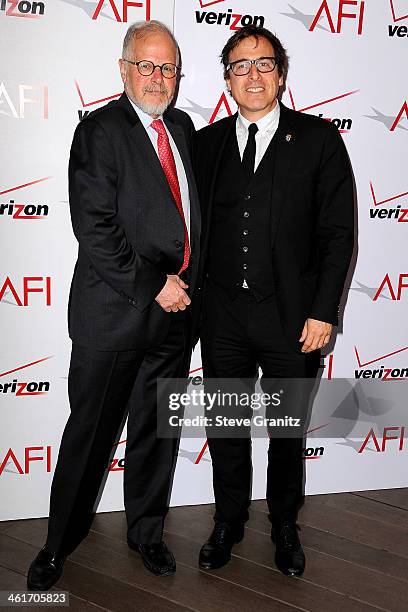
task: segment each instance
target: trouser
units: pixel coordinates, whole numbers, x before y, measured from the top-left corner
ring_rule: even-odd
[[[264,379],[313,379],[307,383],[308,397],[298,398],[304,405],[300,413],[305,415],[310,397],[311,386],[317,374],[320,363],[320,351],[307,354],[298,353],[290,345],[282,328],[274,294],[258,303],[250,290],[241,289],[235,297],[212,283],[208,283],[203,297],[203,320],[201,343],[204,378],[233,378],[256,379],[260,365]],[[252,467],[250,438],[216,438],[209,435],[208,443],[213,465],[213,482],[216,510],[214,519],[234,525],[247,521],[251,495]],[[276,437],[272,435],[269,440],[266,495],[271,523],[278,523],[284,520],[294,521],[304,493],[303,437]]]
[[[178,447],[178,439],[161,439],[157,437],[156,386],[157,378],[181,378],[186,376],[190,359],[189,349],[187,313],[181,311],[167,315],[172,317],[168,334],[160,345],[148,349],[120,351],[101,351],[73,343],[68,383],[71,412],[63,434],[51,490],[49,527],[46,546],[48,550],[63,556],[70,554],[88,533],[91,525],[95,503],[121,426],[128,415],[124,478],[124,497],[129,539],[140,544],[161,542],[164,518],[167,512]]]

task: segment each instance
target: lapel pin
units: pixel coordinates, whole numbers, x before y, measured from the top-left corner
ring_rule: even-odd
[[[285,138],[287,142],[290,142],[292,138],[292,134],[288,133]]]

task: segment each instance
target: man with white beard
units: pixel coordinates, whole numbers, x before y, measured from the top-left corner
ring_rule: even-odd
[[[129,546],[140,554],[146,567],[156,575],[172,575],[176,568],[174,557],[162,540],[164,519],[167,512],[179,439],[157,438],[156,383],[158,378],[183,378],[187,373],[191,350],[190,299],[197,274],[199,246],[199,207],[190,158],[190,151],[194,128],[188,115],[169,106],[173,98],[179,74],[179,51],[172,33],[159,21],[132,24],[126,35],[119,65],[125,91],[120,98],[93,112],[77,126],[72,145],[69,168],[69,195],[73,229],[79,244],[69,303],[69,332],[73,343],[68,382],[71,413],[64,431],[51,491],[49,527],[46,544],[31,564],[28,575],[28,589],[47,590],[60,579],[65,559],[89,532],[96,500],[120,426],[128,412],[124,480],[124,494]]]

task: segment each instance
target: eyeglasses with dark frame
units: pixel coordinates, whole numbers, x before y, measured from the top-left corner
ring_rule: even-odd
[[[171,63],[165,63],[162,65],[156,65],[152,62],[147,60],[133,61],[123,58],[121,60],[136,66],[139,73],[143,76],[150,76],[154,71],[156,67],[160,68],[161,73],[165,78],[170,79],[175,77],[180,68],[180,67],[175,65]]]
[[[235,76],[242,76],[246,75],[250,72],[252,64],[253,66],[254,64],[259,72],[264,73],[272,72],[275,68],[277,64],[275,57],[261,57],[261,58],[249,60],[250,59],[243,59],[232,62],[227,66],[227,70],[231,70]]]

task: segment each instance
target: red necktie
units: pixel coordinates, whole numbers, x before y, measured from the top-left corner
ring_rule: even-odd
[[[190,251],[188,233],[183,210],[180,190],[175,161],[167,133],[162,120],[157,119],[152,122],[151,126],[158,134],[158,151],[159,159],[171,190],[174,199],[178,210],[183,222],[184,228],[184,257],[182,266],[178,273],[179,275],[187,268],[189,263]]]

